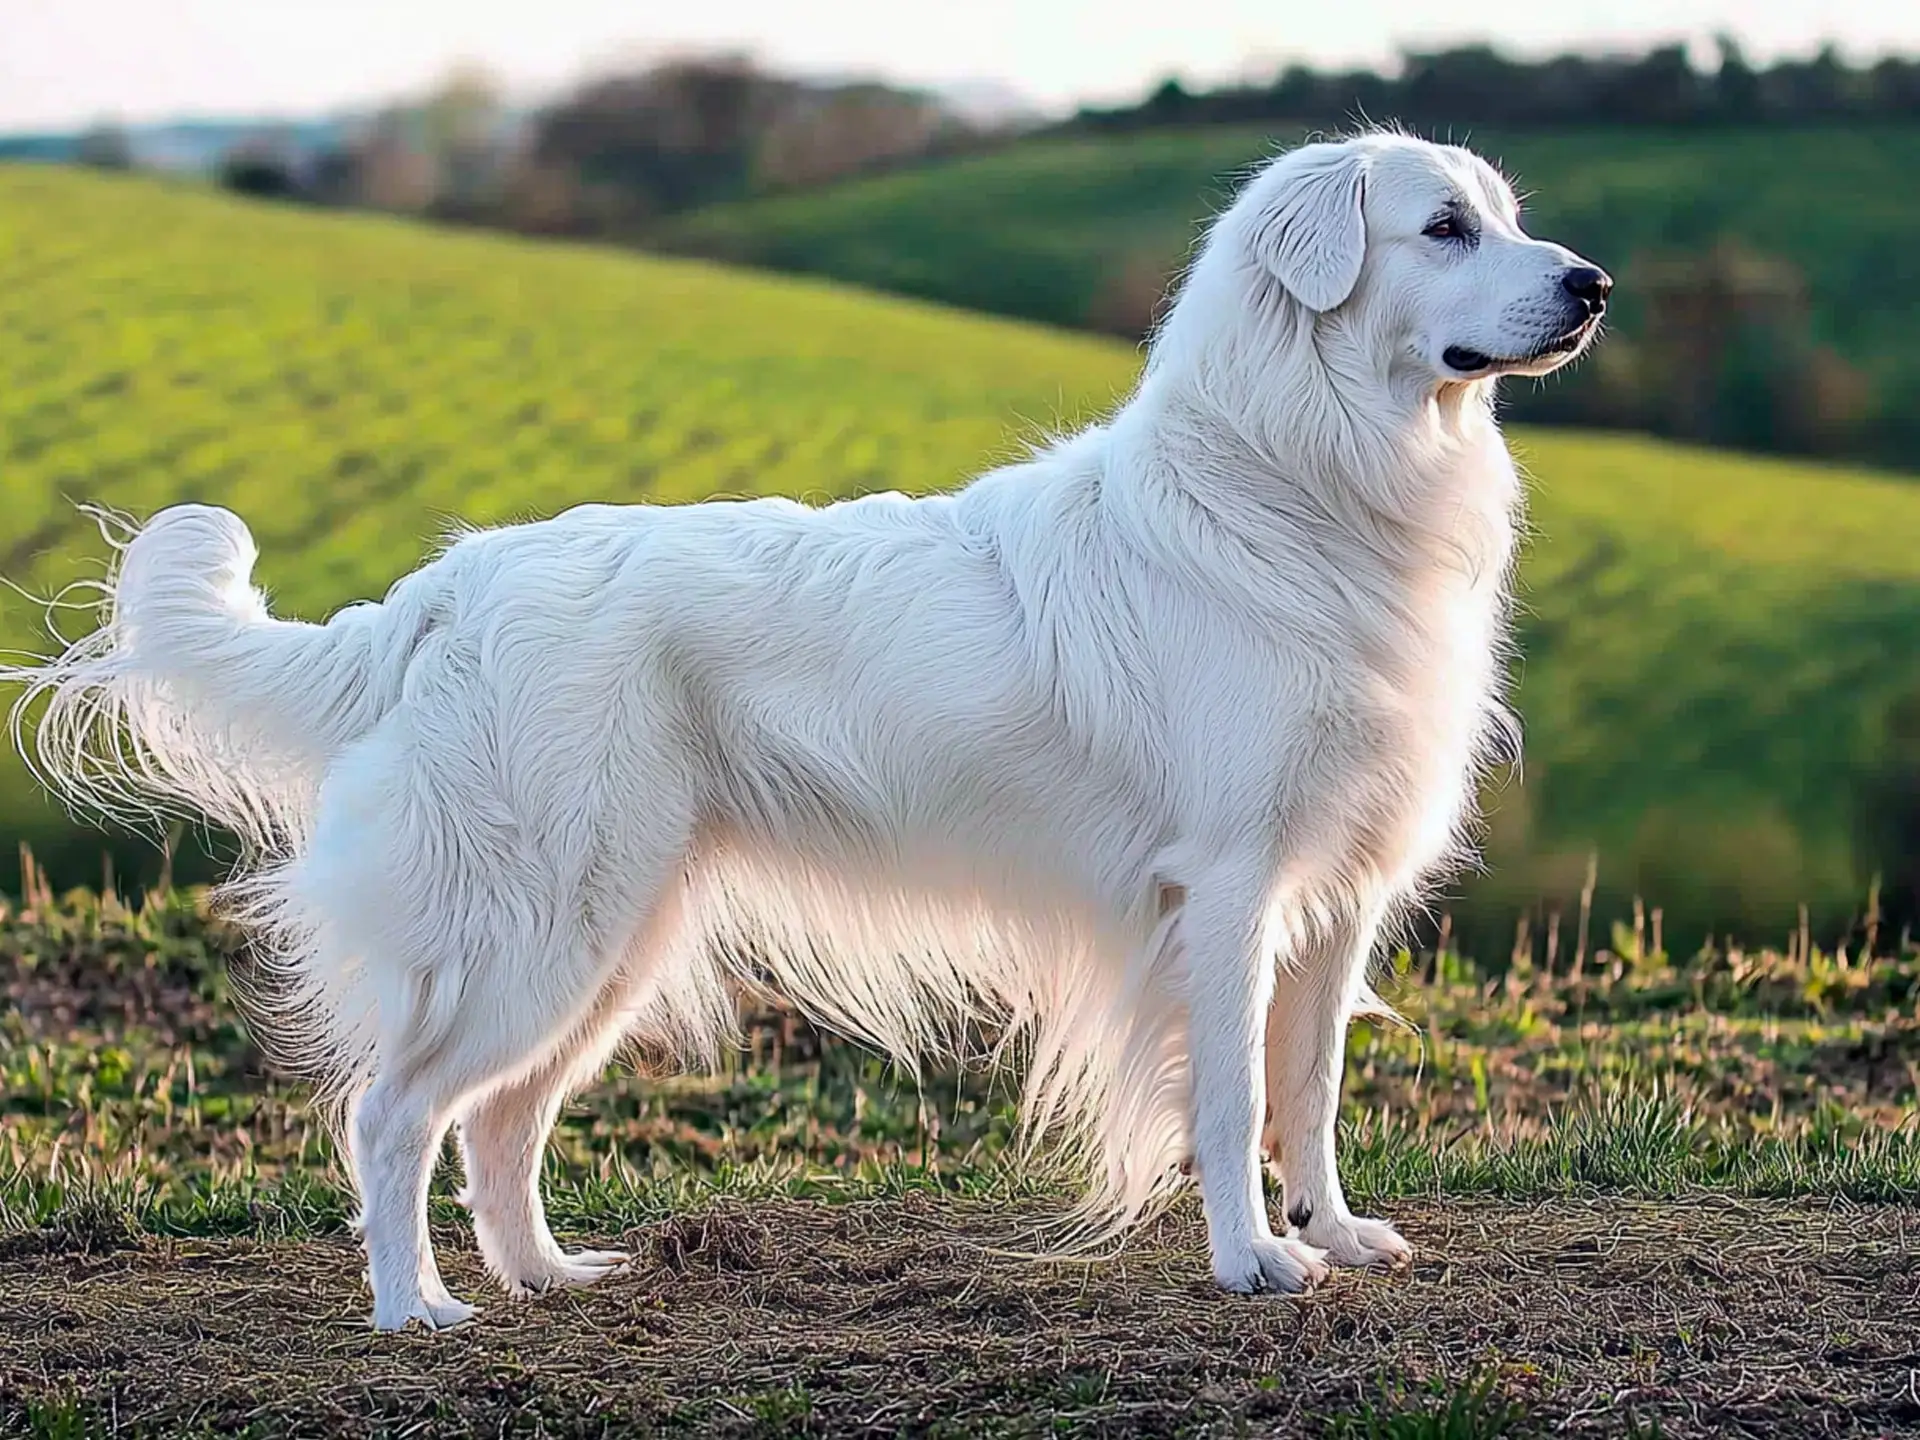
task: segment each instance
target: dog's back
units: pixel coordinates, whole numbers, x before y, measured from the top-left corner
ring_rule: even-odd
[[[277,945],[290,1015],[354,1101],[347,1147],[362,1196],[377,1324],[455,1324],[472,1312],[441,1284],[421,1216],[434,1152],[457,1119],[482,1253],[511,1288],[597,1279],[619,1257],[562,1253],[539,1210],[538,1153],[557,1106],[634,1027],[707,1045],[727,1029],[726,973],[770,978],[819,1014],[909,1059],[980,1015],[1030,1039],[1029,1122],[1064,1121],[1086,1139],[1104,1215],[1124,1221],[1170,1187],[1189,1152],[1205,1191],[1214,1274],[1229,1289],[1302,1288],[1335,1262],[1398,1261],[1409,1252],[1392,1227],[1350,1213],[1332,1159],[1344,1036],[1379,928],[1458,837],[1500,708],[1502,635],[1518,486],[1492,418],[1491,377],[1551,369],[1594,334],[1609,281],[1565,250],[1523,235],[1505,184],[1465,151],[1376,136],[1300,150],[1262,171],[1212,229],[1134,395],[1110,423],[941,500],[876,497],[813,513],[783,502],[578,512],[465,540],[375,604],[314,627],[274,621],[246,584],[253,546],[235,517],[197,507],[163,513],[127,546],[110,623],[26,681],[50,700],[38,752],[50,777],[109,807],[183,801],[250,833],[265,857],[232,891]],[[1256,1170],[1262,1094],[1274,1102],[1267,1129],[1299,1236],[1274,1233]]]

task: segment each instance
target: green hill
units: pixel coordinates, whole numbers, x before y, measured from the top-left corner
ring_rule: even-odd
[[[103,549],[68,501],[98,499],[143,512],[175,499],[219,500],[245,513],[262,543],[261,577],[285,609],[310,616],[385,588],[452,516],[483,522],[548,512],[583,499],[689,499],[776,491],[812,497],[947,485],[1014,451],[1023,437],[1094,414],[1129,384],[1137,358],[1131,347],[796,281],[347,216],[256,206],[144,181],[0,168],[0,487],[8,506],[0,573],[39,593],[94,570]],[[1537,481],[1522,693],[1530,740],[1527,781],[1498,797],[1494,877],[1475,886],[1488,901],[1577,886],[1589,844],[1601,846],[1603,882],[1638,883],[1677,920],[1777,925],[1801,898],[1832,914],[1859,900],[1870,868],[1858,844],[1873,796],[1920,775],[1920,757],[1900,755],[1890,719],[1920,691],[1908,667],[1920,605],[1920,490],[1869,474],[1744,460],[1644,441],[1521,431],[1516,438]],[[76,832],[7,759],[0,771],[0,838],[30,840],[75,881],[97,875],[98,838]],[[0,646],[40,648],[39,607],[0,591]]]
[[[1659,130],[1628,128],[1508,133],[1479,129],[1458,136],[1517,177],[1535,233],[1557,238],[1604,264],[1620,278],[1615,331],[1638,338],[1649,263],[1681,256],[1706,267],[1697,285],[1715,279],[1714,246],[1730,243],[1749,256],[1784,262],[1805,287],[1786,322],[1797,336],[1844,359],[1817,439],[1774,433],[1764,400],[1704,428],[1668,432],[1724,435],[1761,450],[1809,445],[1884,456],[1906,469],[1920,462],[1920,348],[1908,318],[1920,308],[1920,267],[1901,261],[1920,222],[1920,125],[1849,123],[1795,128]],[[676,218],[653,237],[664,248],[777,270],[814,274],[1000,314],[1097,329],[1139,323],[1160,279],[1183,260],[1201,222],[1228,198],[1248,165],[1303,138],[1302,128],[1198,127],[1031,141],[997,152],[786,196],[718,206]],[[1639,393],[1577,408],[1601,392],[1552,384],[1515,393],[1524,412],[1564,419],[1577,413],[1656,430],[1682,422],[1660,412],[1661,375],[1639,375]],[[1840,410],[1853,410],[1844,439],[1834,435]],[[1629,349],[1616,345],[1604,364],[1624,364]]]

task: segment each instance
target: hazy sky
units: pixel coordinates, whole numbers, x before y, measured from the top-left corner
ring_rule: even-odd
[[[747,47],[770,64],[810,72],[867,72],[916,83],[1000,80],[1045,105],[1132,97],[1168,73],[1203,82],[1268,71],[1284,59],[1378,62],[1402,46],[1465,38],[1489,39],[1524,52],[1567,46],[1641,46],[1658,37],[1703,41],[1720,28],[1733,31],[1756,57],[1808,52],[1829,38],[1853,55],[1920,51],[1920,5],[1890,0],[1480,0],[1472,5],[1416,0],[911,0],[356,0],[0,0],[0,128],[54,126],[106,117],[141,120],[187,115],[302,114],[415,92],[459,62],[478,62],[529,96],[619,59],[675,48]]]

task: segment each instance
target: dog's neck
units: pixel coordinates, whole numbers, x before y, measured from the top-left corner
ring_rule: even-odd
[[[1504,575],[1511,559],[1522,494],[1494,418],[1492,381],[1435,386],[1402,367],[1389,347],[1370,352],[1363,340],[1367,327],[1341,316],[1317,316],[1276,289],[1247,308],[1241,322],[1217,329],[1182,325],[1181,310],[1205,296],[1184,295],[1153,347],[1139,388],[1112,424],[1142,439],[1149,454],[1164,437],[1180,455],[1212,457],[1197,469],[1188,461],[1172,481],[1218,522],[1256,544],[1263,529],[1313,527],[1322,520],[1361,540],[1397,570],[1441,568],[1468,576]]]

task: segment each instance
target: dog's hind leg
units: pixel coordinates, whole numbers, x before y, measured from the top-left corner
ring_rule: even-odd
[[[582,1024],[581,1012],[565,1013],[568,984],[552,972],[567,963],[557,959],[541,977],[537,961],[491,967],[487,978],[512,989],[488,998],[492,1004],[454,1007],[447,1030],[384,1056],[355,1108],[351,1125],[352,1169],[361,1188],[363,1232],[373,1293],[376,1329],[398,1329],[417,1318],[436,1330],[463,1322],[474,1314],[471,1307],[450,1297],[441,1280],[427,1231],[426,1200],[433,1161],[459,1109],[472,1096],[502,1085],[512,1092],[522,1072],[537,1072],[554,1050],[555,1038]],[[595,993],[590,975],[580,989]]]
[[[602,988],[589,1013],[537,1067],[478,1097],[457,1121],[467,1184],[464,1199],[472,1213],[479,1247],[488,1267],[511,1294],[538,1294],[559,1286],[592,1284],[625,1264],[630,1257],[619,1251],[564,1252],[549,1228],[540,1189],[540,1171],[547,1138],[567,1097],[598,1074],[625,1035],[637,999],[649,977],[646,951],[638,951]]]
[[[352,1170],[361,1193],[361,1226],[368,1257],[368,1276],[374,1295],[374,1325],[380,1330],[398,1330],[416,1318],[432,1329],[448,1328],[472,1318],[473,1308],[451,1297],[440,1278],[427,1229],[426,1201],[433,1160],[451,1120],[448,1095],[437,1077],[403,1073],[380,1073],[358,1099],[351,1120]]]
[[[363,1232],[377,1329],[397,1329],[416,1319],[438,1329],[470,1319],[472,1309],[449,1296],[440,1278],[427,1231],[426,1200],[433,1163],[453,1119],[470,1100],[537,1070],[561,1038],[581,1025],[607,981],[606,969],[581,945],[556,938],[545,945],[502,938],[477,966],[424,958],[392,973],[407,980],[411,998],[392,992],[370,1083],[359,1097],[350,1126],[351,1167],[361,1191]],[[512,936],[512,925],[476,923],[447,923],[448,937],[481,933]]]
[[[455,692],[395,712],[381,729],[338,759],[323,786],[312,836],[291,888],[303,912],[319,917],[337,953],[358,957],[338,982],[366,1036],[368,1081],[353,1112],[347,1138],[362,1203],[362,1225],[377,1328],[397,1330],[416,1318],[434,1329],[462,1322],[474,1312],[445,1292],[425,1225],[428,1185],[437,1152],[455,1119],[491,1093],[495,1138],[484,1145],[508,1159],[476,1167],[482,1227],[497,1214],[523,1238],[533,1227],[532,1200],[494,1202],[524,1174],[529,1197],[547,1122],[585,1060],[581,1045],[603,1046],[617,1015],[590,1023],[628,956],[633,927],[615,920],[629,896],[647,897],[647,915],[684,869],[688,830],[686,797],[657,785],[648,825],[624,827],[611,841],[584,823],[604,793],[543,751],[514,770],[496,752],[487,695]],[[643,877],[616,887],[597,876]]]
[[[596,1074],[618,1044],[622,1034],[620,1005],[605,1003],[535,1070],[482,1096],[460,1117],[458,1128],[467,1184],[462,1197],[473,1215],[476,1238],[488,1268],[511,1294],[537,1294],[560,1286],[589,1284],[613,1272],[630,1258],[618,1251],[564,1252],[550,1230],[540,1190],[540,1169],[547,1138],[567,1097]]]
[[[646,908],[646,915],[620,946],[620,958],[583,1012],[538,1062],[472,1097],[456,1121],[467,1183],[463,1197],[474,1218],[476,1238],[487,1267],[511,1294],[538,1294],[560,1286],[592,1284],[619,1269],[630,1257],[619,1251],[564,1251],[551,1233],[540,1189],[541,1164],[550,1131],[568,1097],[598,1074],[661,987],[675,984],[674,963],[686,961],[688,898],[683,862],[659,864],[662,880]],[[644,871],[656,858],[634,853],[620,868],[628,873]]]

